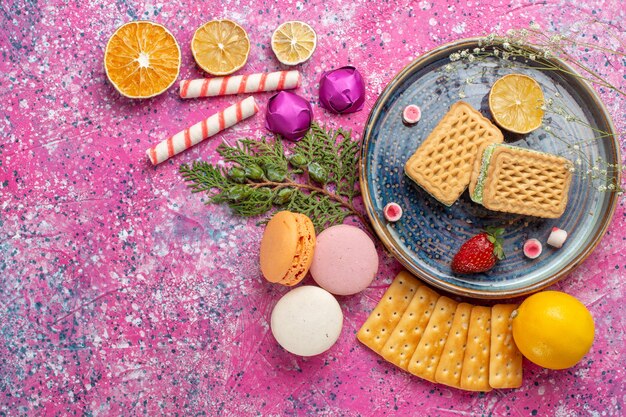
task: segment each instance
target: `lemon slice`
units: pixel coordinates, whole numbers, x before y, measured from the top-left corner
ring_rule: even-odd
[[[271,39],[271,46],[278,60],[285,65],[296,65],[307,61],[312,55],[316,47],[317,41],[317,37],[315,32],[308,24],[298,21],[289,21],[280,25],[274,32]]]
[[[181,59],[180,49],[173,35],[163,26],[152,22],[144,21],[128,22],[116,30],[107,43],[104,56],[104,64],[107,77],[120,94],[130,98],[147,98],[155,96],[167,90],[175,81],[179,74]]]
[[[543,114],[544,96],[540,86],[533,78],[522,74],[509,74],[497,80],[492,87],[489,96],[489,107],[496,123],[501,127],[509,131],[522,134],[528,133],[536,129],[541,126]]]
[[[250,49],[250,42],[246,31],[238,24],[230,20],[214,20],[206,23],[198,28],[195,32],[191,42],[192,53],[197,64],[205,71],[212,75],[221,76],[230,74],[238,70],[244,66],[247,61]]]

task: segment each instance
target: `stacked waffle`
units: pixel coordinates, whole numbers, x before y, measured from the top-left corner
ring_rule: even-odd
[[[559,218],[565,210],[567,204],[569,188],[572,175],[569,161],[565,158],[532,150],[505,145],[482,145],[478,152],[471,178],[469,187],[471,199],[491,210],[548,218]]]
[[[405,164],[405,174],[444,205],[451,206],[469,185],[471,198],[491,210],[549,218],[559,218],[565,210],[571,178],[570,163],[566,158],[503,144],[503,135],[499,129],[467,103],[461,101],[453,104],[448,112]]]

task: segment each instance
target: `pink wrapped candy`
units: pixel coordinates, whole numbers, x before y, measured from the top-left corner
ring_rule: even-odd
[[[282,91],[269,99],[266,112],[266,121],[265,125],[268,130],[279,135],[288,140],[297,141],[301,139],[310,128],[313,116],[312,108],[310,102],[299,95],[286,91]]]
[[[334,113],[343,114],[356,112],[362,110],[365,100],[365,86],[363,78],[356,68],[350,66],[346,66],[322,74],[319,93],[320,103],[322,107]]]

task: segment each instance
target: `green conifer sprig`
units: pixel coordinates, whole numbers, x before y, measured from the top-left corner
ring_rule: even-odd
[[[356,216],[366,228],[371,229],[364,216],[354,206],[354,198],[361,194],[358,185],[358,163],[360,144],[352,139],[351,132],[342,129],[328,130],[314,123],[303,139],[291,146],[286,147],[280,138],[255,140],[241,139],[233,147],[222,143],[216,150],[229,167],[214,165],[204,161],[181,165],[180,172],[192,192],[207,194],[207,203],[226,204],[238,215],[247,217],[263,215],[276,209],[287,210],[305,214],[310,217],[317,231],[341,223],[349,216]]]

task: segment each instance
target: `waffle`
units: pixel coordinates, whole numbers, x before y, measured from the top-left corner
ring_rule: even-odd
[[[505,145],[494,145],[493,153],[482,159],[482,165],[477,183],[473,190],[472,200],[482,203],[484,207],[491,210],[547,218],[559,218],[565,210],[567,203],[572,174],[570,170],[571,162],[562,157],[531,150]],[[482,202],[477,195],[482,187]]]
[[[480,145],[487,143],[500,143],[504,140],[500,130],[481,114],[465,102],[459,101],[451,106],[448,112],[405,164],[405,174],[435,198],[447,206],[451,206],[459,197],[467,187],[470,181],[471,171]]]
[[[482,162],[483,157],[485,149],[493,144],[487,143],[483,143],[478,149],[476,157],[474,162],[469,185],[468,190],[471,197],[473,198],[478,180],[481,172]]]

